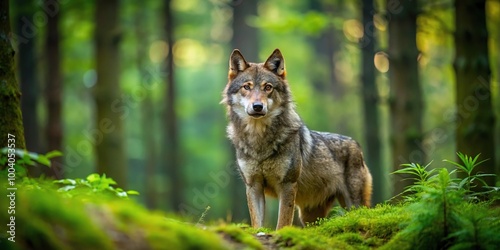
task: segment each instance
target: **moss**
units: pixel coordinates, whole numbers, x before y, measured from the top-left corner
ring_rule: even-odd
[[[276,232],[277,236],[276,242],[280,248],[301,249],[356,249],[351,246],[347,242],[318,233],[314,227],[302,229],[294,227],[286,227]]]
[[[53,186],[44,182],[28,181],[19,184],[16,194],[16,245],[4,240],[0,240],[0,249],[124,249],[283,249],[370,249],[374,248],[389,249],[411,249],[416,247],[415,241],[423,241],[418,237],[440,240],[440,234],[432,231],[437,220],[431,218],[424,224],[420,218],[428,213],[431,206],[427,204],[410,203],[401,205],[379,205],[372,209],[363,208],[338,212],[336,216],[326,219],[305,228],[287,227],[275,232],[266,228],[255,229],[245,224],[221,225],[204,228],[185,222],[180,218],[155,211],[149,211],[132,200],[97,194],[70,196],[66,193],[57,192]],[[456,205],[458,230],[453,232],[453,236],[448,245],[458,248],[474,248],[491,249],[500,244],[500,208],[492,208],[488,203],[472,203],[462,202]],[[0,213],[0,224],[8,224],[7,213]],[[0,199],[0,207],[8,207],[8,199]],[[7,196],[6,188],[0,188],[0,196]],[[266,232],[265,236],[255,236],[260,232]]]
[[[90,221],[81,202],[75,200],[62,198],[60,194],[53,190],[37,189],[24,189],[19,186],[16,195],[16,206],[15,211],[16,225],[16,243],[18,248],[23,249],[87,249],[91,247],[102,249],[112,249],[112,243],[108,238],[104,232]],[[7,207],[7,203],[2,202],[2,207]],[[2,217],[2,222],[7,219]]]
[[[237,226],[242,229],[246,232],[251,234],[264,233],[268,234],[274,232],[274,230],[270,228],[263,228],[265,227],[259,228],[254,228],[247,224],[241,223],[237,223],[239,224],[234,224]]]
[[[232,240],[242,244],[247,247],[253,249],[263,249],[263,247],[261,243],[251,234],[242,229],[240,226],[236,225],[223,225],[225,226],[220,226],[215,229],[216,232],[219,232],[230,237],[231,239]]]
[[[40,183],[40,185],[20,185],[16,194],[16,244],[11,244],[2,239],[1,249],[121,249],[125,247],[135,249],[223,249],[227,248],[217,233],[199,228],[193,225],[181,222],[175,219],[169,219],[163,213],[149,211],[131,200],[122,199],[99,195],[70,197],[62,193],[57,192],[54,187],[46,183]],[[5,213],[0,213],[0,222],[7,224],[8,220]],[[0,199],[1,207],[8,207],[7,199]],[[6,188],[0,188],[0,195],[5,197]]]
[[[321,233],[330,236],[334,236],[341,233],[358,233],[364,237],[364,239],[370,239],[371,244],[380,244],[385,242],[402,229],[401,223],[409,220],[410,215],[402,206],[382,205],[378,205],[374,208],[361,208],[350,211],[344,216],[328,219],[321,222],[317,230]]]

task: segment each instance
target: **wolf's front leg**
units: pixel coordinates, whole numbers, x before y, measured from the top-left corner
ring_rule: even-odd
[[[289,226],[292,225],[294,215],[295,201],[297,190],[297,182],[289,182],[287,183],[281,183],[281,189],[278,193],[279,197],[279,215],[276,230],[280,229],[285,226]]]
[[[265,199],[263,183],[256,182],[246,185],[246,189],[247,201],[250,215],[251,219],[251,223],[254,228],[258,228],[263,227],[264,223],[265,211]]]

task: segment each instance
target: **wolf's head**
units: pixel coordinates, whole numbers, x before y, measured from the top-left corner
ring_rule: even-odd
[[[286,72],[284,59],[279,49],[275,50],[264,63],[255,63],[247,62],[239,50],[235,49],[230,56],[229,65],[228,82],[224,91],[222,103],[227,104],[230,112],[233,112],[241,118],[259,119],[278,115],[282,112],[283,104],[290,102],[290,94],[287,83],[285,79]]]

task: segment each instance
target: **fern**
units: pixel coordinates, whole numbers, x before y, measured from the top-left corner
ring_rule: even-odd
[[[414,175],[415,184],[407,188],[404,194],[411,203],[408,207],[413,216],[404,229],[395,238],[393,244],[397,245],[403,242],[415,249],[492,249],[500,243],[499,235],[500,231],[500,217],[497,209],[495,214],[488,209],[488,203],[479,201],[476,197],[488,193],[498,192],[498,188],[491,188],[486,191],[477,192],[473,189],[479,184],[485,184],[483,177],[495,175],[481,173],[473,174],[476,167],[485,161],[478,162],[478,156],[472,158],[458,152],[460,163],[444,160],[457,168],[449,172],[446,168],[428,170],[429,164],[423,167],[417,164],[405,164],[403,169],[399,170],[393,173]],[[463,171],[467,175],[462,179],[453,177],[457,171]]]
[[[479,154],[473,158],[462,153],[458,152],[457,154],[462,163],[460,163],[448,160],[444,160],[444,161],[453,165],[456,167],[458,171],[465,173],[467,177],[460,179],[456,179],[457,187],[459,189],[463,189],[465,192],[465,198],[471,200],[476,200],[477,202],[479,196],[485,196],[492,193],[497,189],[489,187],[483,178],[495,176],[495,174],[477,173],[473,174],[474,169],[479,165],[484,162],[488,160],[488,159],[483,160],[478,162]],[[479,183],[486,190],[480,192],[472,190],[478,186]]]

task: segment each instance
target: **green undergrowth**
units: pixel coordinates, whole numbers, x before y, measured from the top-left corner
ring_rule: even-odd
[[[398,204],[384,204],[369,208],[357,208],[347,211],[340,208],[333,209],[330,216],[306,227],[287,227],[277,231],[266,228],[255,229],[245,224],[210,223],[206,225],[203,220],[209,208],[203,214],[197,223],[188,223],[186,219],[156,211],[150,211],[128,197],[139,194],[134,191],[126,191],[118,188],[113,180],[103,175],[93,174],[84,179],[68,179],[56,181],[27,178],[22,166],[9,164],[9,169],[15,168],[17,174],[14,187],[8,182],[0,182],[0,209],[0,225],[8,225],[0,231],[0,249],[22,250],[27,249],[210,249],[497,249],[500,244],[500,208],[496,202],[500,196],[498,187],[490,187],[481,179],[492,175],[473,171],[475,167],[484,162],[458,153],[461,162],[446,161],[456,169],[440,168],[429,169],[429,165],[407,164],[396,172],[413,176],[414,182],[402,195],[403,201]],[[50,155],[42,156],[30,153],[19,153],[17,163],[22,162],[29,165],[35,161],[41,164],[49,164]],[[0,178],[7,180],[9,171],[0,169]],[[6,164],[5,151],[0,150],[0,163]],[[456,172],[466,173],[463,178],[457,178]],[[15,230],[15,235],[8,231],[11,225]]]
[[[151,212],[131,200],[105,194],[81,195],[76,197],[57,191],[58,187],[45,181],[37,182],[31,179],[17,186],[15,213],[15,244],[6,239],[11,235],[5,235],[5,231],[0,232],[0,249],[145,249],[206,249],[226,249],[225,244],[216,233],[183,222],[173,216],[168,216],[159,212]],[[3,211],[0,215],[0,225],[7,225],[11,219]],[[5,208],[9,206],[7,199],[1,198],[0,207]],[[4,198],[8,194],[6,188],[0,188],[0,196]]]
[[[401,230],[401,222],[408,221],[411,214],[400,205],[379,205],[374,208],[360,208],[347,212],[343,215],[337,216],[323,220],[315,224],[302,229],[294,227],[287,227],[276,232],[277,240],[277,244],[282,247],[287,247],[295,249],[367,249],[380,247]]]

